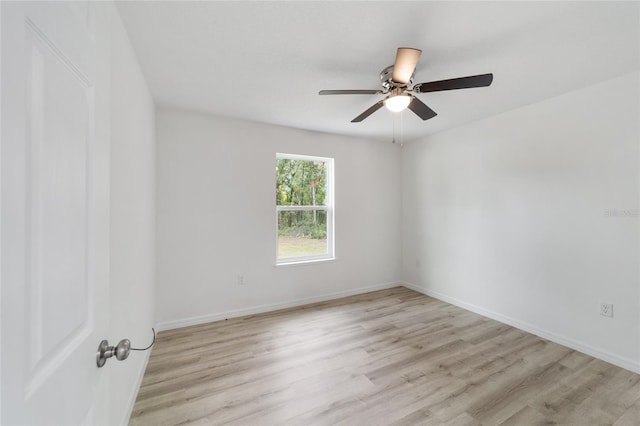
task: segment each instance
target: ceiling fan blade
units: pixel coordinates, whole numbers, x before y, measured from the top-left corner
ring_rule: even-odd
[[[398,48],[394,65],[392,78],[395,83],[408,84],[409,81],[415,70],[418,61],[422,52],[421,50],[413,48]]]
[[[415,96],[407,107],[411,110],[423,120],[427,120],[434,117],[438,114],[417,98]]]
[[[352,94],[380,94],[384,93],[380,90],[321,90],[318,95],[331,95]]]
[[[383,100],[380,100],[375,104],[358,116],[352,120],[351,121],[352,123],[356,122],[360,122],[372,114],[383,106]]]
[[[452,79],[416,84],[413,88],[414,93],[423,93],[441,91],[459,89],[481,87],[489,86],[493,80],[493,76],[492,72],[487,74],[477,75]]]

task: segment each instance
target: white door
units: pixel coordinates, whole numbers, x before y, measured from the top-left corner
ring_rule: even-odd
[[[2,425],[23,424],[49,424],[66,425],[104,422],[106,405],[102,400],[107,393],[106,374],[96,366],[96,350],[100,340],[106,337],[108,308],[109,82],[108,5],[102,2],[39,3],[1,1],[1,11],[1,255],[1,421]]]

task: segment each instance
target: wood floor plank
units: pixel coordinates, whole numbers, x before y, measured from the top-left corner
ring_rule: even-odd
[[[640,401],[631,407],[615,422],[613,426],[638,426],[638,419],[640,419]]]
[[[527,333],[402,287],[391,289],[262,314],[236,318],[159,333],[131,417],[131,425],[330,425],[394,424],[449,425],[597,424],[640,425],[640,376]]]

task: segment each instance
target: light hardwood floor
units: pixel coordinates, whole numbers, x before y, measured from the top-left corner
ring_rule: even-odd
[[[269,313],[238,318],[159,333],[131,418],[131,425],[220,424],[255,425],[397,425],[403,424],[496,425],[570,424],[575,425],[640,425],[640,376],[607,363],[516,329],[402,287]]]

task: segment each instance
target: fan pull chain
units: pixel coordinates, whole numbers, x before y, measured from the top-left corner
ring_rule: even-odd
[[[401,111],[400,116],[400,142],[401,146],[402,146],[404,142],[403,135],[404,134],[403,129],[403,121],[404,111]]]
[[[396,118],[395,119],[395,114],[392,114],[392,126],[393,130],[392,137],[392,143],[395,144],[396,142],[395,138],[396,130],[395,122]]]

